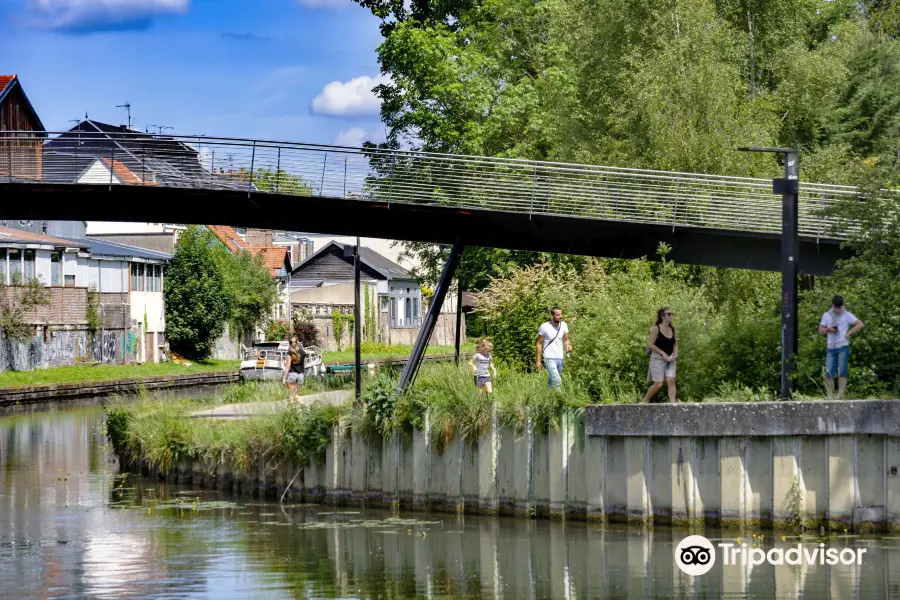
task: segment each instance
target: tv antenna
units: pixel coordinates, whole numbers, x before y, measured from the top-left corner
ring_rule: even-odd
[[[163,130],[174,130],[174,127],[167,126],[163,125],[152,125],[152,124],[147,127],[152,128],[156,128],[157,130],[157,134],[162,134]]]
[[[125,108],[127,112],[127,129],[131,129],[132,125],[131,110],[131,106],[129,102],[126,102],[122,105],[118,105],[115,107]]]

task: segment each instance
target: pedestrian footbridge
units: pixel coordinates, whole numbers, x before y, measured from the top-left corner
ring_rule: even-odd
[[[7,219],[59,219],[224,224],[451,244],[462,236],[467,245],[627,258],[653,256],[660,241],[673,246],[671,258],[684,263],[778,271],[781,228],[781,197],[773,194],[771,180],[537,161],[198,136],[190,137],[96,130],[53,133],[0,132],[0,217]],[[801,182],[799,199],[800,273],[829,273],[841,254],[838,221],[822,212],[857,194],[857,188]]]

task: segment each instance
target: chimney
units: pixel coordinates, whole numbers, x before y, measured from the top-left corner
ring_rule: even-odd
[[[273,231],[268,229],[257,229],[247,228],[246,241],[249,245],[260,247],[271,247],[273,240]]]

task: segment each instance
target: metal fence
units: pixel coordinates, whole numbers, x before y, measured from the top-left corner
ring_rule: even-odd
[[[0,176],[16,181],[67,184],[145,185],[245,191],[249,194],[271,193],[356,199],[366,201],[488,209],[530,214],[557,215],[627,222],[766,233],[781,233],[781,197],[772,194],[771,180],[510,159],[211,137],[77,131],[45,134],[38,138],[34,132],[0,132]],[[799,234],[812,237],[844,237],[830,230],[838,221],[822,215],[822,211],[858,194],[857,188],[824,184],[800,183]],[[21,150],[34,147],[35,138],[42,140],[39,152]]]

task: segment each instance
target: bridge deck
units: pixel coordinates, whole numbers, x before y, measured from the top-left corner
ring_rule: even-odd
[[[60,218],[233,224],[452,244],[462,229],[468,244],[616,257],[652,256],[660,240],[674,245],[673,258],[690,263],[777,270],[781,220],[781,198],[772,194],[771,180],[503,159],[204,137],[155,136],[151,134],[67,132],[51,135],[40,152],[12,151],[6,139],[0,139],[0,184],[5,201],[0,209],[3,218]],[[820,212],[859,192],[853,187],[802,183],[800,187],[801,272],[827,273],[841,254],[831,220]]]

